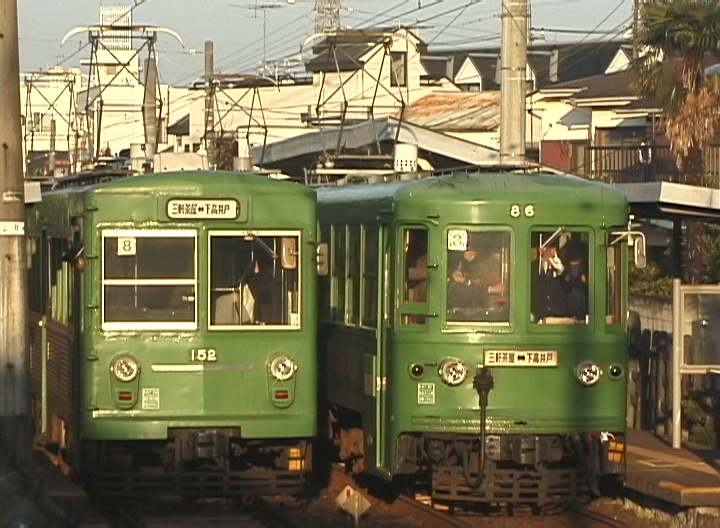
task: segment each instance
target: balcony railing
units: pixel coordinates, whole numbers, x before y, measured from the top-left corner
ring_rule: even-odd
[[[593,146],[586,149],[586,159],[584,175],[589,178],[596,179],[610,183],[636,183],[662,181],[682,183],[688,183],[684,176],[680,174],[677,168],[675,155],[668,146]],[[717,184],[720,173],[720,145],[713,145],[705,148],[704,152],[705,160],[705,173],[699,185],[708,185]]]

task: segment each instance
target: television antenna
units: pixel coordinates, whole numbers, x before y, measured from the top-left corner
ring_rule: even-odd
[[[279,9],[285,7],[285,4],[258,4],[256,1],[254,6],[237,4],[228,4],[232,7],[237,7],[254,11],[255,13],[255,18],[257,18],[257,11],[262,11],[263,15],[263,41],[262,64],[265,65],[266,61],[266,45],[267,23],[267,11],[275,9]]]

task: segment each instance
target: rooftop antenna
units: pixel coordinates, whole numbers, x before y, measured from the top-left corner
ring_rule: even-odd
[[[273,9],[278,9],[286,6],[282,4],[258,4],[256,1],[254,6],[250,6],[237,4],[228,4],[232,7],[240,7],[246,9],[255,11],[255,18],[257,18],[257,11],[260,10],[263,12],[263,46],[262,63],[264,68],[266,61],[266,43],[267,21],[267,11]]]

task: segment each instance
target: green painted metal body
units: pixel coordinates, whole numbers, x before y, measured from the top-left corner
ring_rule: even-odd
[[[75,331],[72,324],[55,323],[31,330],[35,333],[54,330],[70,347],[60,365],[51,347],[33,355],[35,362],[49,363],[42,370],[38,367],[34,382],[36,400],[42,398],[41,371],[62,381],[49,383],[56,388],[45,391],[48,407],[42,428],[50,435],[52,415],[65,420],[74,444],[81,440],[166,440],[169,428],[237,428],[244,439],[314,438],[317,429],[316,292],[315,248],[317,223],[315,191],[296,184],[276,181],[253,174],[203,171],[157,174],[119,179],[95,185],[48,192],[28,211],[27,231],[39,256],[33,261],[39,264],[51,258],[43,241],[53,237],[70,243],[76,230],[84,243],[87,262],[79,288],[48,287],[48,294],[63,295],[80,294]],[[102,232],[108,229],[149,230],[194,230],[197,234],[197,328],[193,330],[103,331],[101,314]],[[301,320],[298,327],[236,331],[209,329],[208,263],[209,233],[227,230],[298,230],[301,238],[300,277]],[[168,199],[236,199],[241,206],[237,219],[170,219],[167,212]],[[122,384],[111,375],[111,359],[119,354],[131,354],[140,364],[140,375],[130,383]],[[297,373],[289,382],[278,382],[268,372],[268,358],[283,352],[297,361]],[[215,349],[217,361],[202,364],[191,358],[191,350]],[[160,398],[156,408],[143,409],[141,394],[149,387]],[[271,393],[277,389],[290,390],[289,405],[275,405]],[[137,400],[130,406],[118,401],[118,391],[131,391]],[[182,367],[173,372],[156,370],[156,365],[171,364]]]
[[[618,380],[604,376],[594,387],[581,386],[573,372],[579,363],[589,358],[599,363],[607,374],[609,365],[627,365],[626,332],[624,321],[606,325],[607,245],[609,231],[626,229],[630,212],[623,194],[610,186],[568,176],[507,173],[457,174],[408,182],[319,189],[318,194],[320,220],[324,241],[330,225],[379,225],[381,230],[379,254],[381,283],[377,292],[382,314],[376,327],[362,327],[326,318],[321,323],[322,359],[329,376],[324,398],[332,404],[360,413],[365,431],[364,465],[367,471],[388,479],[398,472],[398,436],[402,433],[451,433],[480,435],[479,393],[473,388],[472,377],[485,362],[485,350],[555,350],[559,354],[557,367],[493,367],[494,384],[487,409],[487,433],[492,435],[515,434],[566,434],[595,431],[624,432],[626,424],[627,368]],[[447,248],[443,245],[449,225],[466,227],[495,226],[512,230],[512,275],[509,324],[497,325],[448,323],[446,316]],[[529,320],[531,261],[528,251],[532,229],[559,225],[586,230],[590,235],[590,324],[577,325],[536,325]],[[402,227],[423,227],[428,229],[428,290],[426,303],[402,302]],[[446,358],[459,358],[469,369],[468,379],[456,388],[441,382],[437,369]],[[401,325],[402,318],[410,313],[426,317],[423,325]],[[424,365],[424,374],[419,378],[411,375],[410,365]],[[435,396],[432,404],[419,395],[431,385]],[[321,281],[321,288],[331,288],[330,281]],[[627,270],[622,269],[625,285]]]

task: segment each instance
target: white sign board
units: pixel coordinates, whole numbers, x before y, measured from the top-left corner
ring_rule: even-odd
[[[200,219],[214,219],[221,220],[228,219],[232,220],[237,218],[239,214],[239,205],[237,201],[233,199],[170,199],[167,204],[167,216],[171,219],[191,220]]]

